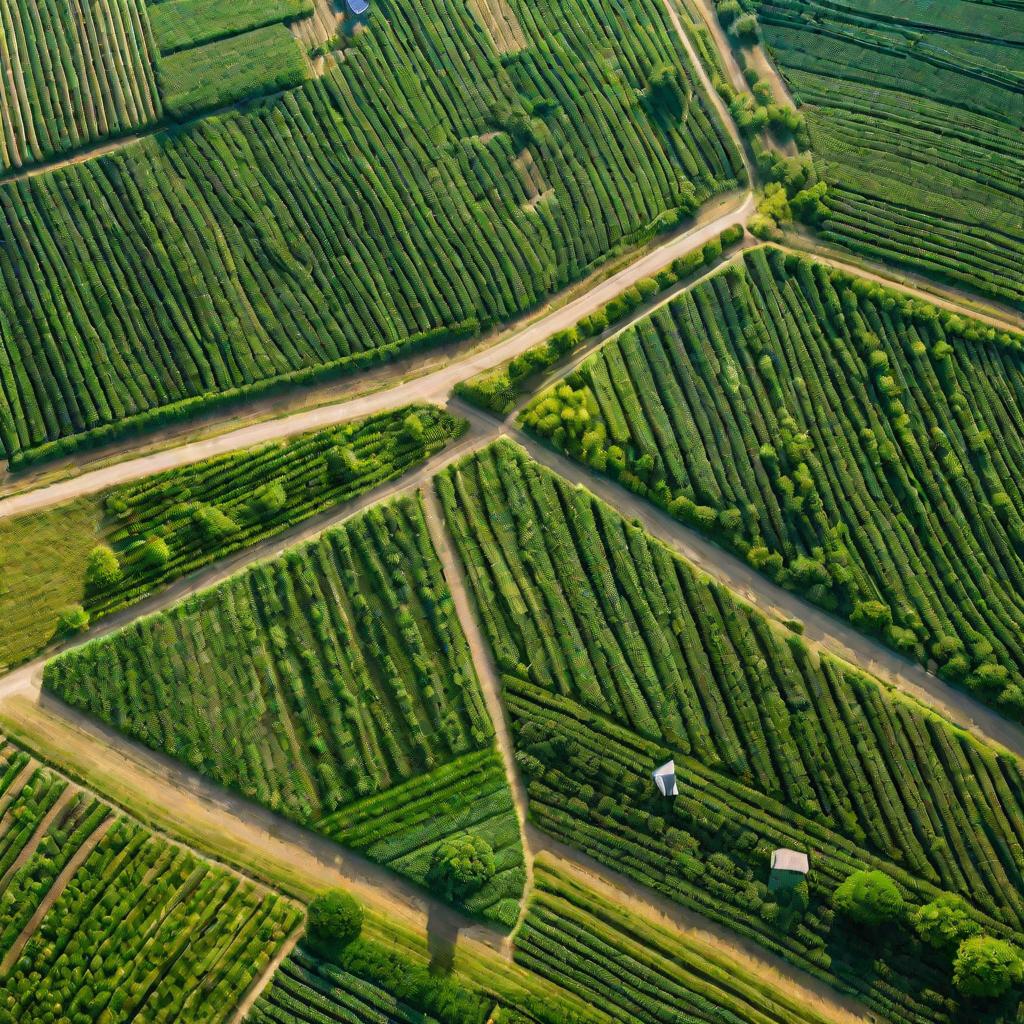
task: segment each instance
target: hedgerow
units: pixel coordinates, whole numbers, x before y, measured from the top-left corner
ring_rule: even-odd
[[[529,406],[523,419],[531,429],[732,548],[756,568],[923,663],[936,662],[940,674],[1017,718],[1024,716],[1024,694],[1018,682],[1024,666],[1024,498],[1015,468],[1024,456],[1022,339],[768,247],[747,253],[741,261],[662,308],[587,359],[573,375]]]
[[[705,200],[731,186],[743,171],[739,155],[709,106],[661,1],[570,0],[521,12],[529,47],[499,59],[467,7],[428,0],[395,5],[374,3],[367,27],[324,76],[271,101],[140,142],[118,153],[0,188],[0,383],[0,449],[15,465],[58,455],[272,388],[340,373],[510,319],[620,251],[675,226]],[[665,64],[677,65],[686,82],[687,108],[678,122],[653,116],[641,101],[650,75]],[[525,150],[551,192],[535,206],[514,165]],[[217,48],[218,43],[164,59],[162,76],[178,57]]]
[[[656,275],[639,281],[598,310],[582,318],[574,327],[557,332],[496,369],[485,371],[457,384],[454,391],[457,395],[483,408],[503,416],[511,412],[519,396],[531,390],[539,376],[588,340],[621,323],[645,303],[698,271],[702,267],[714,265],[724,251],[743,239],[743,225],[735,224],[723,230],[717,238],[675,260]]]
[[[992,749],[842,662],[810,652],[799,637],[777,627],[595,499],[533,463],[511,442],[502,442],[443,471],[436,483],[500,670],[535,824],[597,858],[765,945],[841,989],[852,992],[892,1021],[968,1021],[972,1008],[956,1002],[949,957],[918,940],[908,920],[878,936],[834,915],[832,894],[854,870],[880,870],[897,883],[909,912],[947,892],[960,894],[987,933],[1018,937],[1023,919],[1019,825],[1024,811],[1024,773],[1018,760]],[[806,907],[783,905],[766,887],[770,852],[777,846],[808,850],[812,863]],[[649,771],[673,756],[681,796],[669,802],[656,793]]]
[[[408,498],[375,507],[272,561],[262,563],[157,615],[50,660],[44,671],[44,685],[59,696],[208,777],[305,826],[360,849],[419,883],[425,880],[434,847],[451,832],[478,831],[498,853],[497,872],[489,884],[462,902],[469,911],[512,924],[524,882],[518,826],[504,777],[491,761],[493,734],[467,646],[417,499]]]

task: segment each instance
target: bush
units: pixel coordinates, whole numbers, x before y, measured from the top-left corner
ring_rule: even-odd
[[[1024,964],[1019,950],[1008,942],[987,936],[978,936],[965,940],[959,947],[954,962],[953,984],[963,995],[983,997],[997,997],[1003,995],[1012,986],[1021,982],[1024,977]]]
[[[343,890],[333,889],[319,894],[310,903],[307,910],[306,939],[316,949],[327,952],[337,952],[359,937],[363,922],[362,906],[350,895]]]
[[[57,630],[59,634],[67,636],[73,635],[81,632],[88,628],[90,620],[88,614],[80,604],[75,604],[62,609],[58,616]]]
[[[406,440],[415,444],[419,444],[423,442],[425,430],[421,418],[415,413],[409,413],[403,421],[402,437]]]
[[[265,519],[274,516],[283,509],[287,501],[286,491],[279,480],[265,485],[256,491],[252,499],[252,507],[255,514],[259,517]]]
[[[980,925],[971,917],[967,903],[959,896],[949,893],[944,893],[931,902],[921,907],[913,914],[912,921],[917,935],[927,944],[939,950],[955,950],[965,939],[972,938],[980,931]]]
[[[360,461],[351,448],[347,446],[335,446],[328,451],[325,458],[329,478],[334,482],[342,484],[350,482],[360,475],[362,469]]]
[[[107,545],[98,545],[92,549],[88,558],[85,576],[87,587],[91,589],[105,589],[115,585],[121,578],[121,567],[118,559],[114,552]]]
[[[756,16],[753,14],[745,14],[733,21],[731,26],[730,31],[739,41],[746,43],[751,43],[757,40],[758,25]]]
[[[142,547],[139,552],[138,559],[140,566],[147,570],[157,570],[162,568],[170,561],[170,549],[166,541],[160,537],[151,537]]]
[[[192,520],[200,534],[208,541],[214,543],[224,540],[237,532],[239,527],[229,516],[216,506],[208,505],[199,505],[192,514]]]
[[[439,887],[447,900],[462,900],[482,887],[495,874],[495,862],[492,848],[488,842],[481,837],[466,833],[448,838],[435,848],[427,878],[429,882]]]
[[[870,926],[876,926],[899,918],[903,910],[903,897],[899,889],[889,876],[878,870],[853,872],[842,882],[833,895],[833,905],[836,910],[858,923]]]

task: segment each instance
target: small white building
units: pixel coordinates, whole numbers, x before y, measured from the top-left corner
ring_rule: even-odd
[[[673,797],[678,795],[678,790],[675,769],[674,760],[670,760],[661,766],[655,769],[652,775],[654,781],[658,789],[662,796]]]
[[[784,848],[773,851],[771,855],[771,870],[798,873],[805,876],[809,871],[809,860],[806,853]]]

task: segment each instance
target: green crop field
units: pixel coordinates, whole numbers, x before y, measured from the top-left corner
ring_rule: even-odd
[[[160,90],[166,112],[175,119],[186,120],[208,110],[225,107],[241,99],[291,88],[300,85],[308,75],[307,61],[297,40],[285,25],[273,24],[265,27],[162,57],[159,63]]]
[[[51,455],[190,413],[209,403],[255,393],[269,384],[312,380],[512,317],[605,260],[612,251],[644,241],[735,183],[743,168],[727,133],[712,115],[659,0],[624,5],[608,0],[574,0],[518,11],[531,45],[500,60],[468,8],[381,2],[340,63],[319,78],[257,110],[204,121],[183,131],[145,140],[113,156],[0,188],[0,453],[17,462]],[[524,151],[551,192],[534,205],[516,166]],[[670,62],[678,75],[652,93],[654,72]],[[678,108],[661,95],[682,96]]]
[[[153,33],[161,53],[166,54],[222,39],[255,29],[311,14],[314,8],[311,0],[185,0],[161,0],[150,4],[148,14]]]
[[[265,968],[300,916],[296,907],[158,836],[40,766],[0,738],[0,957],[0,1023],[5,1024],[48,1024],[55,1021],[171,1020],[207,1024],[225,1023],[255,977]]]
[[[466,425],[433,406],[418,405],[381,413],[337,427],[201,461],[46,509],[0,520],[0,548],[7,553],[0,579],[0,616],[6,624],[0,638],[0,666],[15,664],[33,655],[54,638],[62,613],[71,606],[81,605],[93,623],[148,596],[177,579],[344,504],[420,464],[460,434]]]
[[[766,44],[807,120],[812,146],[829,186],[820,237],[873,259],[904,264],[1024,307],[1024,34],[1024,7],[1015,2],[873,0],[869,3],[822,0],[757,0],[756,10]]]
[[[262,563],[157,615],[49,661],[44,684],[63,699],[267,807],[345,844],[351,830],[353,846],[420,883],[426,880],[435,846],[447,836],[469,832],[485,837],[495,853],[494,877],[465,903],[469,909],[511,925],[515,920],[523,885],[522,851],[506,780],[476,753],[492,749],[493,734],[470,655],[416,498],[378,506],[273,561]],[[435,814],[423,814],[423,801],[433,802]],[[386,792],[390,799],[367,799]]]
[[[93,143],[107,136],[124,134],[157,122],[162,112],[154,75],[155,47],[142,0],[107,0],[79,4],[64,0],[0,0],[0,171],[14,169]]]
[[[667,305],[588,358],[564,385],[537,400],[525,413],[525,424],[582,460],[613,475],[743,555],[751,564],[923,663],[936,661],[940,673],[1016,718],[1024,717],[1024,521],[1019,466],[1024,455],[1024,338],[980,325],[770,248],[758,250]]]
[[[947,962],[906,927],[893,926],[887,937],[852,929],[830,906],[837,886],[853,869],[880,869],[895,879],[912,907],[928,903],[941,891],[962,895],[981,930],[1020,940],[1024,920],[1022,838],[1024,771],[1018,760],[993,750],[842,662],[812,654],[801,641],[740,602],[581,488],[572,488],[506,440],[456,464],[436,478],[439,492],[498,664],[536,824],[594,857],[774,950],[897,1022],[971,1021],[972,1005],[956,999]],[[766,888],[769,852],[781,846],[810,851],[812,866],[805,909],[781,905]],[[657,794],[649,773],[669,757],[675,757],[680,796],[670,803]]]

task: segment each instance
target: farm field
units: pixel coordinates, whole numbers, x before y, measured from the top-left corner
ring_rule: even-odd
[[[205,1024],[226,1023],[251,982],[266,966],[299,919],[298,907],[163,839],[32,760],[0,738],[0,1020],[5,1024],[44,1024],[60,1019],[80,1021],[164,1019]]]
[[[153,33],[161,53],[165,55],[234,36],[260,28],[312,14],[314,6],[310,0],[235,0],[231,3],[206,0],[158,0],[149,4],[148,13]]]
[[[53,638],[63,614],[73,606],[82,606],[91,623],[139,601],[177,579],[353,499],[405,473],[439,451],[462,432],[466,424],[433,406],[416,405],[367,417],[334,428],[220,456],[71,501],[43,511],[0,520],[0,546],[9,554],[0,581],[0,614],[7,625],[0,639],[0,665],[11,665],[34,655]]]
[[[525,425],[580,460],[610,474],[743,556],[751,565],[938,672],[1015,719],[1024,717],[1022,624],[1024,620],[1024,505],[1016,468],[1024,454],[1024,340],[827,269],[821,264],[768,247],[757,249],[613,339],[523,413]]]
[[[1024,9],[1019,4],[949,0],[943,3],[874,0],[870,3],[820,0],[759,0],[744,5],[756,11],[765,43],[806,118],[814,154],[828,186],[820,236],[866,257],[918,269],[1024,308],[1024,136]]]
[[[74,4],[66,0],[1,0],[0,5],[0,54],[5,72],[0,78],[0,172],[43,160],[54,155],[88,145],[107,136],[127,133],[156,123],[163,114],[154,71],[155,48],[143,0],[102,0],[98,3]]]
[[[194,413],[205,406],[359,367],[512,318],[622,250],[677,224],[706,200],[737,184],[743,166],[727,132],[714,115],[659,0],[623,5],[607,0],[565,0],[552,7],[515,8],[529,46],[501,60],[468,7],[395,4],[381,0],[341,62],[318,79],[245,113],[235,112],[141,141],[115,154],[0,187],[0,451],[15,467]],[[549,189],[536,204],[519,172],[525,155]]]
[[[438,489],[500,671],[521,767],[528,781],[531,818],[538,826],[623,873],[758,942],[896,1022],[1012,1020],[1012,999],[979,1012],[952,989],[948,956],[923,943],[908,925],[889,924],[885,934],[854,928],[832,908],[836,888],[854,870],[879,869],[896,882],[909,909],[928,904],[944,892],[961,896],[979,930],[1019,942],[1022,924],[1020,834],[1024,797],[1022,765],[844,663],[809,651],[799,637],[770,622],[580,488],[571,487],[506,440],[453,465],[437,477]],[[768,855],[775,846],[809,851],[812,867],[802,904],[784,901],[768,889]],[[669,803],[655,791],[649,772],[674,757],[680,795]]]
[[[494,867],[482,886],[457,900],[468,910],[510,926],[516,919],[524,879],[522,850],[507,781],[492,759],[493,735],[469,652],[427,530],[418,498],[404,498],[369,510],[275,560],[261,563],[161,613],[49,661],[43,684],[62,699],[266,807],[346,845],[350,832],[354,848],[420,883],[426,883],[436,847],[451,836],[471,833],[489,843]]]

